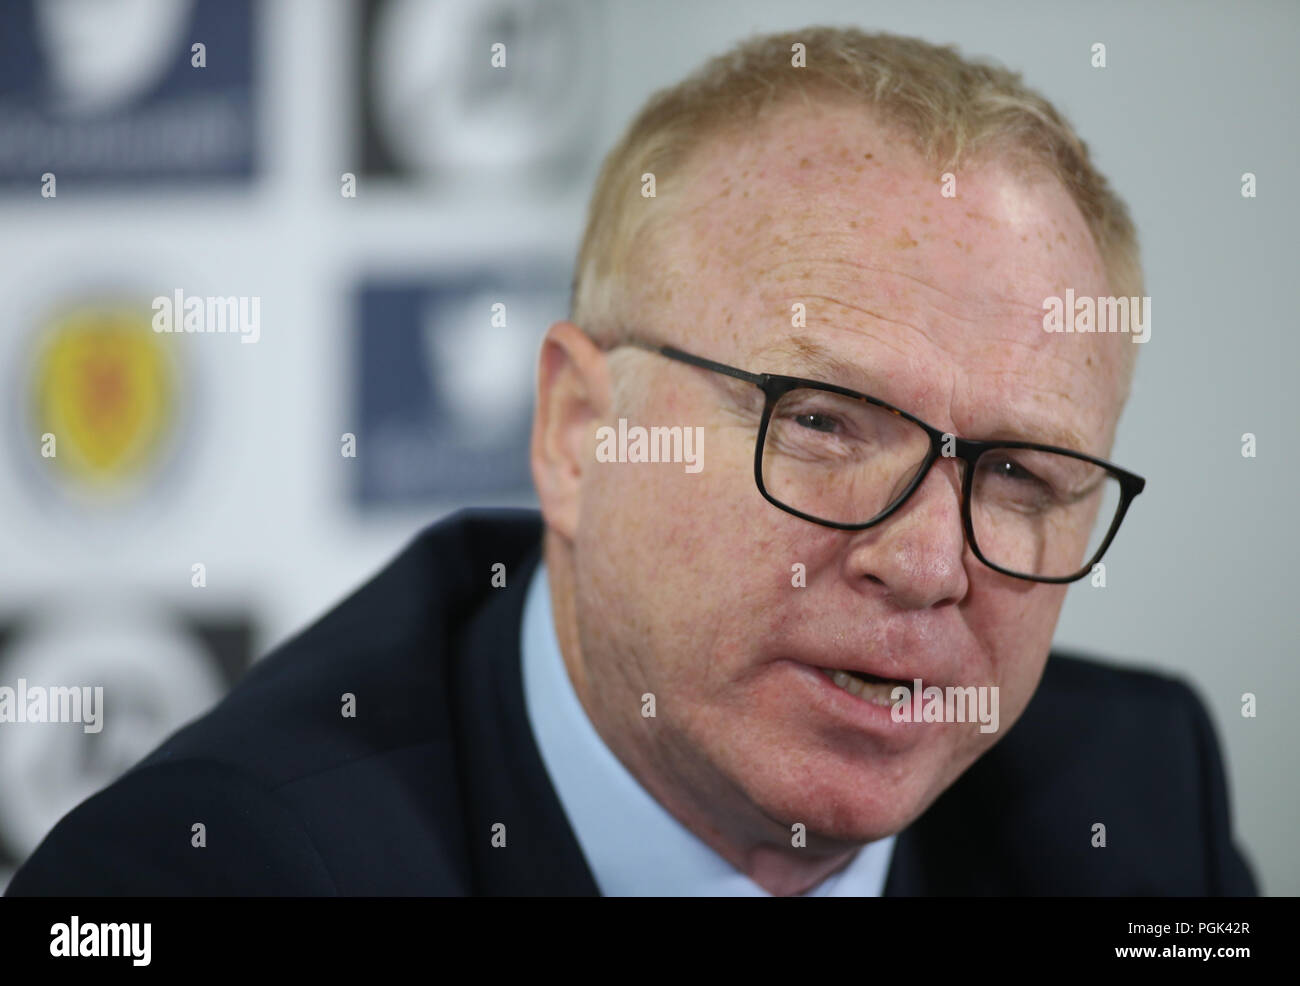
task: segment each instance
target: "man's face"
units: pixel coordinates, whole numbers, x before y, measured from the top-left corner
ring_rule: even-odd
[[[682,464],[596,463],[593,450],[583,471],[574,555],[581,662],[579,689],[603,737],[678,817],[705,812],[755,838],[773,839],[799,821],[822,846],[878,839],[908,825],[1019,717],[1040,680],[1065,589],[999,575],[976,560],[964,540],[960,510],[961,460],[941,458],[905,506],[880,526],[861,531],[830,530],[781,511],[759,496],[751,466],[763,400],[759,388],[639,350],[618,350],[619,370],[638,377],[628,424],[704,427],[703,470],[689,473]],[[633,283],[639,334],[745,370],[812,377],[872,394],[958,436],[1048,442],[1106,456],[1122,401],[1121,347],[1127,335],[1053,335],[1042,330],[1043,299],[1072,287],[1078,296],[1111,294],[1095,244],[1066,191],[1052,179],[1028,183],[1000,165],[966,166],[956,175],[956,197],[943,197],[939,176],[899,138],[868,125],[859,109],[784,110],[746,137],[712,140],[692,161],[687,193],[661,206],[672,210],[655,269]],[[928,685],[999,687],[999,731],[982,734],[977,723],[883,723],[865,702],[835,687],[818,668],[850,668]],[[803,359],[793,337],[809,338],[860,371],[836,377]],[[655,695],[656,717],[641,717],[643,694]],[[806,305],[806,328],[792,326],[794,304]]]

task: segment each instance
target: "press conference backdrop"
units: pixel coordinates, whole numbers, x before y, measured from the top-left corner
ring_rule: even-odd
[[[1292,3],[1063,4],[798,2],[394,0],[253,3],[249,0],[15,0],[0,6],[0,533],[0,685],[102,685],[107,705],[99,733],[84,725],[0,724],[0,885],[59,817],[217,699],[250,663],[356,585],[424,524],[464,504],[533,505],[525,457],[537,343],[549,322],[567,314],[567,282],[598,161],[645,96],[747,34],[830,22],[903,32],[995,58],[1021,71],[1071,118],[1132,208],[1142,236],[1154,321],[1113,458],[1150,478],[1098,585],[1072,586],[1057,642],[1190,677],[1210,707],[1228,759],[1238,829],[1269,893],[1300,893],[1295,751],[1300,746],[1295,373],[1300,362],[1294,314],[1297,130],[1293,108],[1300,13]],[[154,332],[154,318],[183,320],[189,297],[242,298],[240,333]],[[1244,173],[1255,175],[1256,197],[1242,196]]]

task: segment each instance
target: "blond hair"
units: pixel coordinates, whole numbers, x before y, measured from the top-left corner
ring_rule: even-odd
[[[761,114],[794,99],[859,102],[879,120],[898,128],[939,173],[954,170],[961,161],[986,156],[1044,166],[1068,190],[1090,228],[1115,295],[1142,296],[1143,279],[1136,234],[1126,206],[1092,164],[1087,146],[1046,99],[1024,85],[1019,74],[992,64],[963,58],[954,48],[884,33],[872,34],[849,28],[817,27],[799,31],[755,37],[710,60],[680,83],[653,94],[605,158],[594,189],[572,284],[572,320],[606,346],[620,340],[628,327],[627,288],[634,266],[652,251],[658,229],[673,213],[662,200],[682,190],[672,177],[681,174],[693,150],[714,134],[751,127]],[[656,200],[640,195],[643,174],[656,175]],[[807,67],[792,68],[794,45],[803,44]]]

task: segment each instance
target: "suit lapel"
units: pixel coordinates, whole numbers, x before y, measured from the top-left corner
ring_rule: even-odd
[[[516,558],[472,559],[469,568],[481,573],[485,592],[459,639],[453,639],[452,661],[455,728],[467,819],[466,841],[469,848],[474,895],[596,895],[598,890],[545,769],[531,731],[523,694],[520,643],[523,603],[528,584],[540,558],[540,545],[535,541]],[[507,588],[488,588],[488,574],[494,561],[507,563]]]

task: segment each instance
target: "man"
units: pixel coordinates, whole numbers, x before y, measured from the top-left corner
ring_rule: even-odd
[[[1093,571],[1144,481],[1107,460],[1134,366],[1142,281],[1132,223],[1067,124],[1013,75],[915,40],[813,28],[750,41],[649,102],[604,164],[577,264],[573,319],[551,326],[541,350],[531,464],[543,514],[471,511],[431,528],[357,594],[265,661],[217,708],[62,822],[14,879],[11,893],[574,894],[1253,894],[1253,877],[1232,843],[1221,758],[1203,705],[1179,681],[1048,654],[1067,584]],[[1050,332],[1043,299],[1130,298],[1129,320],[1103,331]]]

